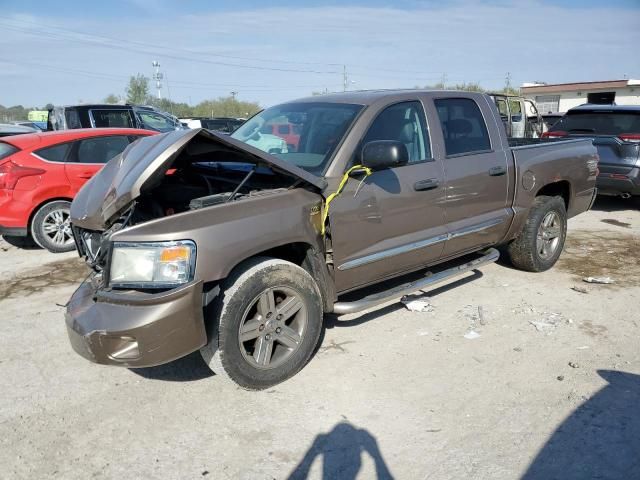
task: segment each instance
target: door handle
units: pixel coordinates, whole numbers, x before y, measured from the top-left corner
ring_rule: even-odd
[[[431,179],[427,179],[419,181],[414,184],[414,190],[417,191],[422,191],[434,189],[438,187],[439,185],[439,180],[435,178],[429,178]]]
[[[490,168],[488,172],[490,176],[500,176],[506,174],[506,167],[501,166],[498,166]]]

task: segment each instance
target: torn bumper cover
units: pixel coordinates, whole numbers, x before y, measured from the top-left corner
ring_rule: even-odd
[[[134,291],[104,291],[96,288],[88,281],[81,285],[72,297],[67,307],[65,318],[69,337],[72,347],[78,354],[95,363],[133,367],[149,367],[169,362],[189,354],[205,345],[207,338],[203,317],[202,294],[202,281],[192,282],[171,290],[153,294]]]

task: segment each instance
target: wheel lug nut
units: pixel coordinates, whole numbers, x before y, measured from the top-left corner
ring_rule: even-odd
[[[263,331],[265,327],[264,324],[261,324],[259,327],[259,331]]]
[[[272,312],[268,312],[266,315],[266,318],[271,318],[272,314]]]
[[[276,317],[277,320],[281,320],[282,318],[282,314],[278,314]]]
[[[265,337],[265,338],[268,342],[271,338],[271,335],[269,334],[268,333]]]
[[[280,334],[281,332],[281,328],[279,327],[277,328],[275,329],[277,330],[275,330],[277,334]]]

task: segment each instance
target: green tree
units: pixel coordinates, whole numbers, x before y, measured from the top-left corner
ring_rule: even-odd
[[[149,84],[148,86],[149,79],[145,76],[139,73],[137,75],[131,76],[128,85],[125,90],[127,103],[138,104],[144,104],[149,94]]]
[[[111,104],[116,104],[120,102],[121,98],[120,96],[113,94],[108,94],[104,99],[104,103]]]

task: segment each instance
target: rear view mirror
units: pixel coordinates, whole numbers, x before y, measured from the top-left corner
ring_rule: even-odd
[[[408,164],[408,152],[406,146],[401,142],[389,140],[379,140],[370,142],[364,145],[361,155],[361,164],[366,167],[374,171],[402,166]]]

